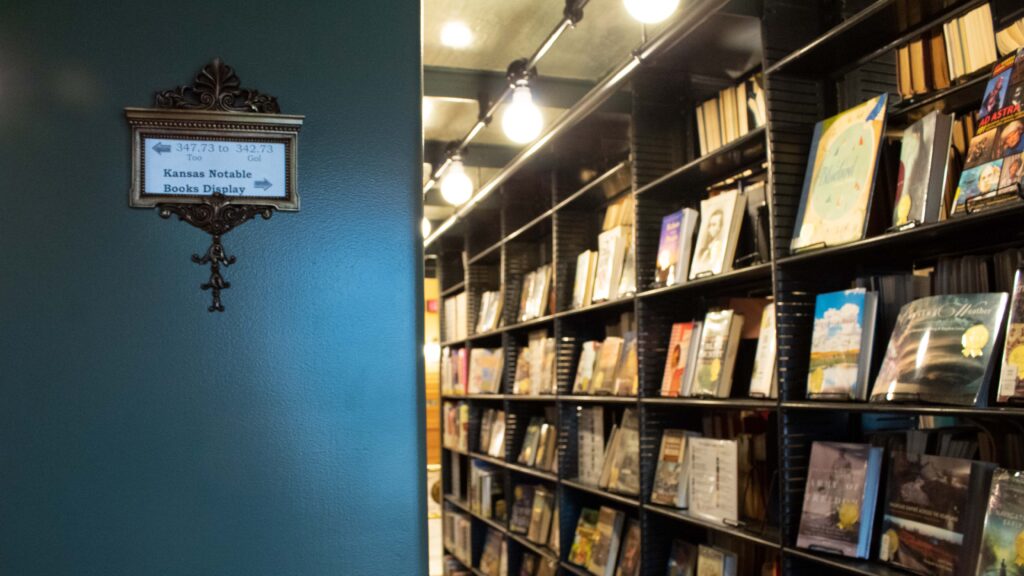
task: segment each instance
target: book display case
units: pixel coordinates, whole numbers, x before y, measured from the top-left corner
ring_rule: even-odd
[[[443,298],[467,292],[469,337],[441,343],[449,349],[500,348],[505,352],[501,394],[445,396],[443,400],[470,404],[469,451],[443,450],[445,507],[473,515],[471,571],[475,572],[488,528],[502,532],[508,541],[508,575],[517,574],[523,550],[558,561],[561,574],[589,574],[567,560],[581,509],[613,506],[641,524],[641,574],[663,575],[673,538],[718,546],[739,554],[739,575],[759,574],[764,560],[778,559],[783,574],[905,574],[877,560],[877,529],[870,560],[855,560],[796,547],[811,441],[863,442],[865,416],[912,422],[919,416],[949,416],[995,422],[1024,417],[1024,406],[973,407],[806,400],[808,366],[816,294],[844,289],[862,275],[913,271],[946,256],[991,255],[1004,249],[1024,247],[1024,201],[898,231],[878,231],[857,242],[791,254],[790,249],[815,123],[886,91],[891,95],[886,130],[901,129],[934,109],[957,114],[978,109],[991,67],[959,79],[948,88],[907,99],[898,97],[895,50],[918,35],[983,4],[981,0],[910,1],[919,8],[908,21],[897,0],[810,2],[800,0],[724,1],[691,2],[683,9],[707,11],[707,17],[631,73],[632,112],[626,116],[597,109],[555,139],[425,248],[436,257]],[[701,519],[684,510],[649,504],[662,433],[667,427],[700,430],[702,419],[739,412],[756,421],[767,434],[767,462],[762,472],[767,512],[764,522],[728,524]],[[743,341],[729,399],[659,397],[672,323],[700,319],[710,309],[742,297],[772,298],[776,314],[778,399],[748,398],[755,342]],[[666,287],[654,286],[661,218],[683,207],[698,208],[709,187],[744,177],[766,180],[772,248],[770,261],[749,258],[730,271]],[[466,503],[452,497],[451,453],[463,459],[463,477],[474,459],[502,468],[509,511],[515,484],[542,484],[556,493],[560,553],[509,531],[508,523],[472,514]],[[639,411],[641,493],[633,498],[577,482],[577,426],[580,407],[604,406],[606,428],[629,407]],[[572,310],[576,255],[596,248],[606,205],[624,193],[634,197],[633,241],[636,251],[636,294]],[[637,325],[639,394],[635,397],[574,395],[572,391],[582,342],[605,338],[606,327],[632,311]],[[763,73],[768,124],[700,157],[694,109],[721,89],[757,71]],[[556,339],[556,394],[529,396],[511,394],[519,350],[536,329]],[[558,432],[557,474],[515,464],[530,418],[545,415]],[[552,297],[547,316],[518,323],[521,277],[546,263],[552,265]],[[486,457],[476,445],[482,412],[491,407],[506,414],[505,458]],[[483,291],[503,290],[500,328],[474,334]],[[1024,16],[1020,1],[990,1],[996,29]],[[889,334],[879,330],[874,354],[880,355]],[[993,286],[993,291],[1011,292],[1011,286]]]

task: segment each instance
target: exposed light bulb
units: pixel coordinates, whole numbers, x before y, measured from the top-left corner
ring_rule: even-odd
[[[467,25],[460,21],[449,21],[443,25],[441,32],[441,41],[444,46],[457,49],[467,48],[473,42],[473,34]]]
[[[533,141],[540,133],[543,127],[543,119],[540,111],[533,101],[531,91],[525,82],[520,82],[514,89],[511,103],[505,110],[502,120],[502,128],[507,137],[517,143],[523,144]]]
[[[653,24],[658,23],[664,20],[674,13],[680,4],[680,0],[624,0],[624,4],[626,9],[633,18],[645,24]]]
[[[441,181],[441,193],[444,200],[449,203],[457,206],[466,202],[472,194],[473,190],[473,186],[472,182],[466,173],[462,162],[460,158],[456,156],[452,161],[445,173]]]
[[[424,238],[429,236],[432,230],[432,226],[429,220],[425,216],[421,222],[421,233]]]
[[[423,98],[422,117],[422,121],[425,126],[429,121],[433,111],[433,105],[432,101],[427,98]]]

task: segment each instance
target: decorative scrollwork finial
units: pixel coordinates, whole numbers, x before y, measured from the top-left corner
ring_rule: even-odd
[[[276,98],[251,89],[241,88],[239,79],[232,68],[222,62],[218,57],[198,72],[191,86],[181,86],[175,89],[158,92],[155,98],[157,107],[162,108],[240,112],[279,113],[280,111]]]

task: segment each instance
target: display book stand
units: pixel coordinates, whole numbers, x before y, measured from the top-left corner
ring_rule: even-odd
[[[923,6],[919,21],[904,24],[897,16],[895,0],[864,2],[842,15],[811,3],[766,0],[759,6],[733,2],[720,6],[703,27],[649,62],[632,76],[633,106],[625,127],[598,112],[552,144],[544,157],[523,169],[427,250],[437,256],[442,298],[468,291],[470,338],[442,343],[445,347],[504,348],[503,394],[482,397],[444,396],[444,401],[467,401],[471,406],[470,452],[461,456],[466,471],[472,459],[486,460],[506,470],[505,495],[521,482],[554,486],[560,513],[561,574],[587,573],[566,561],[581,507],[613,506],[641,522],[643,575],[663,574],[673,538],[721,546],[740,554],[740,575],[757,574],[763,559],[779,558],[783,574],[903,574],[875,560],[853,560],[795,547],[812,440],[863,441],[862,418],[869,414],[914,427],[917,416],[936,415],[998,419],[1024,417],[1024,409],[1014,406],[966,407],[805,400],[814,300],[816,294],[847,288],[854,278],[865,274],[912,270],[947,255],[989,254],[1006,247],[1024,247],[1024,230],[1017,224],[1024,213],[1024,203],[1012,202],[941,222],[882,232],[851,244],[789,253],[814,123],[886,90],[894,95],[887,123],[903,127],[934,109],[957,113],[975,111],[984,91],[988,69],[967,77],[947,89],[901,101],[896,95],[894,49],[923,32],[982,4],[975,0]],[[731,526],[648,504],[663,428],[699,429],[704,416],[741,410],[766,414],[771,478],[768,524]],[[748,398],[745,390],[752,350],[742,350],[730,399],[666,398],[658,397],[671,323],[702,318],[705,312],[733,296],[772,296],[776,305],[778,399]],[[670,287],[654,287],[654,268],[661,217],[683,206],[698,208],[706,188],[731,177],[760,172],[767,176],[773,250],[771,261]],[[753,25],[760,33],[749,70],[764,70],[768,125],[699,158],[691,110],[732,81],[699,66],[737,55],[715,45],[708,37],[749,31]],[[637,295],[576,310],[569,309],[577,253],[595,248],[603,208],[626,180],[635,200],[634,239],[637,251]],[[576,483],[577,408],[600,404],[617,419],[627,406],[640,410],[641,494],[632,498]],[[633,311],[638,324],[639,398],[576,396],[571,393],[581,342],[604,337],[605,327],[624,311]],[[518,348],[536,329],[546,329],[557,341],[557,395],[526,397],[510,395]],[[559,474],[536,472],[514,464],[529,420],[552,406],[558,415]],[[547,262],[554,267],[554,308],[546,317],[516,324],[520,277]],[[474,456],[480,413],[488,407],[506,410],[506,460]],[[509,537],[509,574],[516,574],[523,550],[556,555],[507,531],[507,523],[474,519],[473,564],[477,564],[487,528],[497,529]],[[473,334],[482,291],[504,289],[503,327],[483,334]],[[997,28],[1024,13],[1014,2],[992,2]],[[451,494],[450,449],[443,456],[444,493]],[[599,176],[580,182],[581,163]],[[717,75],[722,85],[708,87],[707,75]],[[1005,231],[997,247],[990,230]],[[446,507],[464,506],[446,497]]]

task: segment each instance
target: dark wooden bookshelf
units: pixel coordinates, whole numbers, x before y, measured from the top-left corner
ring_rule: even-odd
[[[953,416],[964,422],[1024,418],[1024,406],[958,406],[806,400],[814,295],[847,287],[858,277],[921,270],[949,256],[990,255],[1007,248],[1024,248],[1024,202],[1019,201],[899,231],[872,234],[856,242],[793,254],[789,253],[814,124],[884,91],[891,95],[887,123],[897,131],[934,110],[959,114],[976,110],[990,75],[989,66],[956,80],[951,87],[903,99],[897,96],[895,50],[932,29],[983,4],[985,0],[921,0],[917,17],[902,18],[901,7],[917,0],[862,0],[855,2],[768,0],[699,0],[687,10],[705,10],[703,24],[662,45],[630,74],[632,107],[628,120],[593,110],[572,129],[554,137],[531,161],[511,164],[501,175],[502,183],[482,204],[462,211],[456,224],[427,247],[436,257],[443,297],[467,291],[472,327],[483,291],[500,289],[504,300],[501,328],[442,345],[504,349],[502,394],[468,396],[444,395],[444,401],[468,401],[472,410],[501,406],[506,414],[506,459],[466,455],[504,467],[507,495],[518,482],[548,483],[556,487],[559,513],[560,555],[502,528],[504,534],[525,549],[560,561],[560,574],[590,575],[586,569],[566,562],[581,509],[611,506],[639,521],[642,533],[642,576],[663,575],[671,540],[682,535],[691,543],[751,548],[779,560],[783,576],[842,574],[892,576],[905,573],[873,559],[857,560],[796,548],[811,440],[865,441],[861,424],[869,419],[914,420],[916,416]],[[769,480],[766,523],[729,525],[649,502],[663,429],[673,426],[701,430],[702,418],[735,413],[766,421]],[[776,373],[780,398],[746,398],[746,382],[735,382],[731,398],[660,398],[659,393],[671,323],[702,319],[705,312],[732,297],[771,297],[776,305],[777,342]],[[654,269],[661,218],[681,207],[697,208],[709,190],[734,181],[766,181],[772,254],[768,262],[745,262],[729,272],[668,286],[655,286]],[[632,498],[578,482],[577,410],[603,406],[606,420],[618,421],[627,408],[640,415],[640,494]],[[605,208],[623,194],[633,194],[633,239],[637,260],[636,294],[571,310],[576,255],[596,248]],[[639,396],[626,397],[571,394],[582,342],[602,339],[609,324],[628,311],[637,321]],[[719,90],[762,70],[768,124],[701,156],[692,111]],[[511,395],[517,352],[532,330],[544,330],[556,340],[556,394],[543,396]],[[515,464],[529,418],[543,414],[559,433],[557,474]],[[553,311],[541,318],[517,322],[521,276],[543,264],[552,266]],[[1014,0],[993,0],[993,19],[1005,24],[1024,11]],[[883,353],[887,335],[879,335],[872,354]],[[732,36],[756,40],[727,46]],[[760,574],[749,567],[738,576]]]

